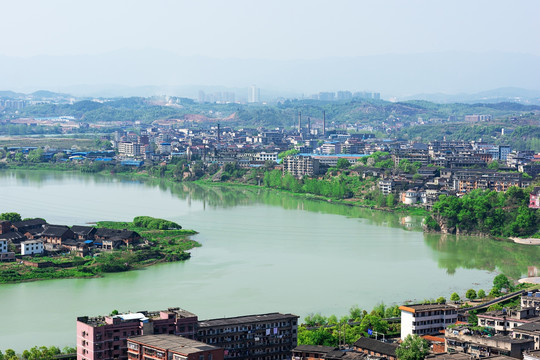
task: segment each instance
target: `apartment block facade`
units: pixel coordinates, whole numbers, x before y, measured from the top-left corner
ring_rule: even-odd
[[[448,325],[455,324],[458,318],[457,308],[449,305],[441,304],[416,304],[414,305],[408,305],[400,306],[401,314],[401,339],[405,339],[406,335],[426,335],[439,333],[439,331],[444,330]]]
[[[133,336],[155,334],[165,334],[180,335],[191,339],[195,338],[198,319],[196,315],[179,308],[169,308],[168,310],[151,312],[147,311],[125,314],[97,317],[89,317],[85,316],[77,318],[77,360],[123,359],[127,360],[127,338]]]
[[[127,342],[127,352],[129,360],[224,360],[224,353],[223,349],[194,340],[179,336],[164,334],[158,335],[147,335],[130,337]]]
[[[246,360],[283,360],[291,357],[291,350],[297,346],[297,328],[298,316],[292,314],[270,313],[266,314],[244,316],[200,321],[197,334],[197,339],[208,344],[221,347],[225,350],[225,359]]]

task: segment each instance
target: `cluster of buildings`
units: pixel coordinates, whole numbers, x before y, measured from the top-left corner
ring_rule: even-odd
[[[138,131],[116,131],[111,140],[114,151],[88,152],[66,152],[67,159],[100,161],[137,167],[147,164],[165,164],[176,158],[184,158],[189,161],[201,160],[205,166],[231,164],[244,168],[274,166],[297,177],[314,176],[325,173],[329,167],[335,167],[341,158],[354,165],[365,157],[376,152],[388,152],[387,159],[393,167],[375,168],[376,163],[368,161],[366,165],[354,169],[360,177],[373,176],[379,179],[378,188],[385,194],[395,194],[403,204],[419,204],[429,208],[440,194],[461,195],[476,189],[488,189],[498,191],[505,191],[512,186],[527,187],[540,172],[540,155],[530,151],[517,151],[506,145],[498,145],[486,142],[446,141],[437,141],[422,143],[412,141],[375,139],[372,134],[352,134],[342,129],[328,130],[325,112],[316,118],[298,112],[296,116],[297,126],[292,130],[276,129],[237,129],[217,123],[209,128],[190,127],[181,129],[177,120],[160,121]],[[294,148],[298,153],[280,161],[277,154]],[[400,170],[400,164],[405,161],[415,166],[416,172]],[[42,156],[46,159],[55,155],[53,151],[48,151]]]
[[[467,313],[451,305],[443,304],[422,304],[401,306],[401,338],[415,334],[423,337],[430,342],[434,353],[444,353],[447,359],[464,360],[501,356],[521,359],[525,357],[538,360],[540,353],[540,291],[534,290],[532,291],[524,291],[521,295],[521,307],[516,310],[504,309],[477,314],[478,323],[470,324],[458,320],[466,317]],[[454,354],[459,354],[459,356],[447,357]]]
[[[179,308],[171,308],[161,311],[142,311],[133,313],[94,317],[77,317],[77,359],[82,360],[113,359],[148,359],[165,360],[169,359],[186,360],[215,360],[234,359],[281,360],[290,358],[291,351],[297,344],[297,336],[298,316],[291,314],[272,313],[205,320],[199,320],[197,315]]]
[[[109,250],[117,249],[123,246],[132,246],[138,244],[141,238],[138,233],[128,230],[120,230],[87,226],[71,226],[49,224],[43,219],[35,218],[12,223],[10,221],[0,220],[0,260],[15,260],[16,252],[22,256],[30,256],[38,254],[69,252],[84,256],[88,255],[92,249]]]
[[[77,360],[113,359],[164,360],[317,360],[398,360],[396,353],[398,343],[409,335],[418,335],[430,343],[430,353],[427,358],[431,360],[472,360],[482,358],[497,360],[510,360],[515,359],[540,360],[540,290],[521,291],[521,308],[513,310],[488,311],[477,315],[478,323],[470,324],[463,320],[467,319],[468,311],[449,304],[414,304],[401,306],[401,338],[397,341],[379,340],[364,336],[348,346],[297,345],[298,316],[292,314],[272,313],[202,320],[195,314],[180,308],[171,308],[160,311],[142,311],[94,317],[82,316],[77,318]]]

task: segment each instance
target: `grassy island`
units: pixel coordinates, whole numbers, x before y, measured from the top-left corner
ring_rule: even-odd
[[[93,240],[77,238],[64,242],[67,246],[53,246],[57,250],[45,252],[48,254],[16,255],[15,261],[4,262],[0,263],[0,283],[12,283],[49,279],[99,277],[106,273],[127,271],[138,269],[158,263],[165,262],[182,261],[191,258],[188,250],[201,245],[188,237],[198,232],[184,229],[179,225],[171,221],[144,216],[138,216],[131,222],[123,222],[101,221],[94,226],[79,227],[75,226],[70,228],[46,224],[42,225],[41,236],[38,231],[34,237],[42,239],[47,239],[47,228],[51,232],[59,229],[72,230],[77,237],[76,228],[95,229],[87,231],[94,232]],[[22,227],[25,221],[13,221],[13,227]],[[8,246],[17,254],[16,250],[22,246],[12,243]],[[130,234],[130,240],[122,239],[123,234]],[[11,217],[14,213],[6,213],[0,215],[10,215],[11,220],[21,220]]]

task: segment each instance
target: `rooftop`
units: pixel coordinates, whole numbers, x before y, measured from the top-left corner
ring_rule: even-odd
[[[369,350],[385,355],[389,355],[396,358],[396,350],[399,345],[388,343],[382,342],[374,339],[365,337],[360,337],[354,344],[354,346],[363,349]]]
[[[450,305],[442,304],[414,304],[410,305],[403,305],[399,307],[400,310],[409,312],[413,313],[426,311],[447,310],[456,310],[456,307]]]
[[[295,348],[291,351],[303,352],[316,353],[327,353],[334,350],[337,350],[337,347],[326,346],[318,345],[300,345]]]
[[[513,328],[514,331],[526,331],[539,332],[540,330],[540,322],[531,322],[526,324]]]
[[[158,335],[145,335],[132,337],[128,337],[128,341],[132,341],[149,346],[165,350],[173,351],[174,352],[185,355],[206,351],[219,350],[220,348],[197,341],[179,336],[166,334],[160,334]]]
[[[218,326],[223,326],[237,324],[244,324],[260,322],[273,321],[287,319],[296,319],[299,317],[297,315],[289,314],[282,314],[275,312],[277,313],[272,313],[255,315],[251,315],[235,317],[204,320],[199,322],[199,328]]]

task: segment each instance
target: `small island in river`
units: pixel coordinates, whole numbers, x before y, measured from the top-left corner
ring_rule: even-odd
[[[22,220],[17,212],[0,214],[0,283],[12,283],[47,279],[97,277],[106,273],[127,271],[141,268],[162,262],[182,261],[191,258],[188,250],[201,245],[188,237],[197,233],[196,231],[183,229],[180,225],[171,221],[145,216],[135,217],[132,222],[99,221],[93,226],[77,226],[53,225],[40,218]]]

